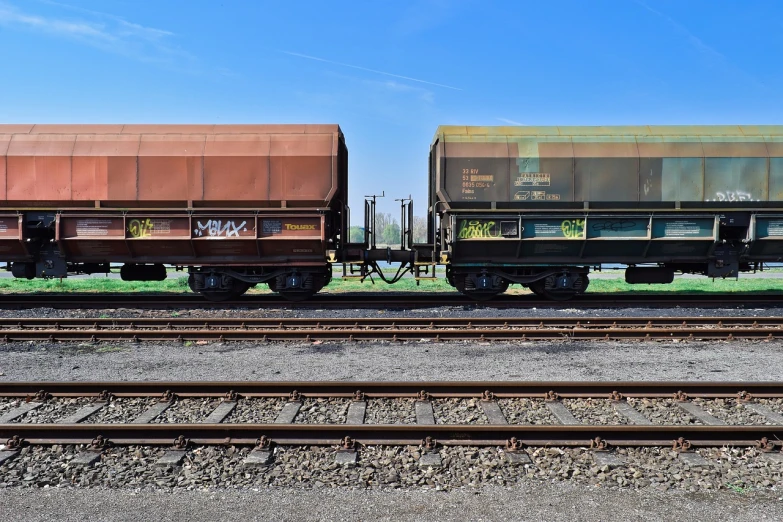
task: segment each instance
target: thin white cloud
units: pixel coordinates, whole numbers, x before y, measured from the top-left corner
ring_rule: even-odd
[[[294,52],[286,51],[278,51],[284,54],[297,57],[331,64],[355,69],[396,78],[453,90],[461,91],[461,88],[410,77],[363,67],[330,60]]]
[[[414,86],[392,80],[386,80],[382,81],[362,79],[363,84],[378,86],[386,90],[396,93],[409,93],[417,96],[421,100],[430,103],[434,102],[434,93],[428,89],[422,87]]]
[[[708,54],[721,59],[725,59],[724,55],[708,45],[683,25],[678,22],[671,17],[651,7],[641,0],[633,0],[639,5],[650,12],[664,19],[679,32],[684,35],[689,42],[698,50],[706,54]]]
[[[121,17],[108,13],[97,11],[59,2],[52,0],[36,0],[40,3],[92,16],[92,17],[112,19],[121,25],[125,26],[129,29],[129,33],[138,34],[143,34],[150,38],[157,38],[169,36],[175,36],[175,34],[169,31],[148,27],[133,23],[127,21]]]
[[[333,71],[328,71],[326,74],[331,77],[336,78],[344,82],[352,82],[362,87],[359,92],[394,97],[399,101],[406,99],[411,100],[416,99],[427,104],[432,104],[435,100],[435,95],[433,91],[427,88],[408,84],[392,80],[382,80],[366,78],[352,75],[352,74]]]
[[[767,86],[755,76],[733,63],[722,53],[707,44],[700,38],[693,33],[686,27],[668,15],[651,7],[642,0],[633,0],[636,4],[648,11],[663,19],[672,27],[685,37],[696,50],[709,57],[726,71],[731,74],[737,74],[741,75],[760,89],[767,90]]]
[[[96,38],[108,41],[113,39],[110,34],[105,33],[102,27],[86,23],[44,18],[39,16],[25,14],[18,11],[12,6],[6,4],[0,3],[0,24],[7,26],[24,26],[32,29],[36,29],[52,33],[74,36]]]
[[[500,117],[496,117],[495,119],[506,124],[516,126],[523,126],[526,124],[519,122],[509,119]]]
[[[140,25],[111,14],[90,10],[46,0],[40,2],[62,10],[70,10],[85,16],[80,19],[70,19],[66,17],[46,16],[25,12],[6,2],[0,0],[0,26],[43,33],[70,39],[110,52],[146,62],[155,62],[163,65],[180,67],[184,65],[192,65],[194,57],[190,54],[169,44],[166,40],[175,37],[174,33],[160,29]]]

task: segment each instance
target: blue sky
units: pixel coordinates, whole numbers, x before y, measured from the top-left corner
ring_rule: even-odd
[[[11,123],[111,123],[340,123],[350,150],[351,196],[354,223],[360,221],[362,195],[387,191],[382,211],[398,213],[393,199],[413,194],[419,216],[425,212],[428,146],[438,124],[499,125],[721,124],[782,124],[783,2],[773,1],[591,0],[555,1],[365,0],[360,2],[199,0],[70,0],[65,3],[43,0],[0,0],[0,49],[4,50],[0,78],[0,121]]]

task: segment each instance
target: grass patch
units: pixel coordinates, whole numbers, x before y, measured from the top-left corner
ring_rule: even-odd
[[[114,278],[101,278],[82,279],[35,279],[31,280],[8,278],[0,278],[0,294],[20,293],[191,293],[186,277],[173,277],[160,282],[129,282]],[[348,292],[415,291],[442,292],[453,291],[452,287],[442,278],[432,281],[422,281],[419,287],[414,279],[404,279],[393,285],[388,285],[376,277],[374,285],[368,278],[364,283],[357,280],[345,280],[335,277],[324,290],[330,292]],[[267,294],[271,292],[266,284],[260,284],[247,292],[251,294]]]
[[[386,283],[376,277],[374,284],[367,278],[363,283],[357,279],[349,279],[333,278],[325,290],[331,292],[387,292],[385,291],[398,292],[423,291],[424,292],[448,292],[454,290],[443,277],[433,280],[422,280],[418,286],[413,278],[405,278],[392,285]]]
[[[30,280],[10,278],[0,278],[0,293],[62,293],[67,292],[90,293],[135,293],[168,292],[181,293],[190,291],[185,277],[179,277],[167,279],[161,282],[154,281],[150,282],[129,282],[114,278],[93,278],[83,279],[68,278],[60,279],[36,279]]]
[[[123,348],[118,346],[100,346],[94,351],[97,353],[109,353],[118,352],[123,350]]]
[[[783,278],[769,277],[747,277],[738,279],[714,280],[704,277],[676,277],[672,284],[646,284],[632,285],[625,283],[622,274],[612,278],[592,278],[587,293],[639,294],[658,295],[675,293],[704,294],[746,293],[750,295],[769,294],[783,294]],[[164,293],[171,294],[190,293],[186,277],[173,277],[161,282],[128,282],[113,278],[95,278],[83,279],[39,279],[29,280],[9,278],[0,278],[0,294],[53,293]],[[336,276],[323,291],[329,293],[362,292],[456,292],[443,277],[418,282],[411,278],[405,278],[390,286],[376,277],[374,283],[367,278],[363,283],[356,279],[342,279]],[[506,293],[512,295],[523,295],[531,292],[520,285],[512,285]],[[272,293],[264,283],[247,292],[252,295]]]
[[[726,484],[727,489],[728,489],[736,493],[742,494],[746,494],[751,493],[752,489],[729,483]]]
[[[682,293],[735,293],[774,294],[783,292],[783,278],[763,278],[759,277],[734,279],[719,279],[713,280],[706,277],[692,278],[676,277],[672,284],[637,284],[633,285],[626,283],[622,278],[612,279],[592,279],[588,288],[588,292],[603,293],[626,293],[660,294],[677,292]]]

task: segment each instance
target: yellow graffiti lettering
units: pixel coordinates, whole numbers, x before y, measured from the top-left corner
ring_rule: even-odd
[[[133,238],[138,238],[147,237],[152,235],[152,230],[154,227],[153,223],[151,219],[147,218],[148,219],[132,219],[129,223],[128,227],[128,231]]]
[[[582,238],[584,235],[584,227],[585,221],[582,219],[569,219],[561,221],[561,229],[563,234],[566,238],[573,239]]]
[[[286,224],[284,225],[286,229],[287,230],[316,230],[316,225],[308,224]]]
[[[459,239],[491,238],[500,237],[499,231],[495,229],[495,221],[466,220],[460,221],[460,228],[458,234]]]

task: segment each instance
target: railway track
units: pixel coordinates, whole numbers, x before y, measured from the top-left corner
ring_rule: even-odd
[[[191,445],[256,446],[259,451],[268,450],[272,444],[340,446],[343,451],[354,451],[364,445],[422,445],[428,450],[440,446],[499,446],[516,453],[526,446],[586,446],[602,451],[614,447],[665,446],[684,452],[695,447],[748,446],[780,457],[783,421],[783,382],[634,382],[598,383],[574,382],[211,382],[24,382],[0,384],[0,439],[7,440],[0,461],[26,445],[89,444],[94,452],[116,445],[144,445],[172,447],[181,450]],[[132,421],[111,423],[93,423],[89,419],[111,404],[134,398],[149,398],[148,409]],[[166,410],[192,401],[213,400],[214,409],[194,423],[155,423]],[[408,424],[368,424],[366,418],[385,401],[403,401],[414,412],[415,421]],[[344,422],[300,424],[298,418],[307,403],[326,399],[338,402],[331,407],[344,410]],[[655,423],[643,406],[647,403],[659,404],[688,416],[690,424]],[[449,408],[458,407],[462,399],[483,413],[483,421],[466,423],[442,423],[441,417],[449,419]],[[599,425],[581,422],[590,413],[574,408],[575,401],[586,401],[589,407],[615,410],[617,422]],[[507,415],[517,409],[516,400],[529,410],[539,410],[554,422],[536,425],[512,423]],[[243,423],[229,417],[241,403],[246,410],[269,408],[275,413],[274,421]],[[42,423],[23,420],[25,416],[49,404],[49,415],[58,415],[51,404],[62,403],[63,414],[53,422]],[[751,411],[762,422],[737,424],[730,420],[736,409]],[[83,402],[76,412],[65,410],[75,397]]]
[[[432,340],[439,341],[462,340],[523,340],[591,339],[608,340],[639,339],[647,340],[666,339],[703,340],[776,339],[783,338],[783,318],[680,317],[676,318],[632,317],[584,319],[570,318],[351,318],[135,318],[129,319],[91,318],[0,318],[0,341],[197,341],[206,340],[229,341],[372,341],[383,340],[410,341]]]
[[[8,294],[0,296],[0,308],[10,309],[43,307],[52,308],[90,308],[94,309],[115,308],[257,308],[314,309],[323,308],[419,308],[453,306],[484,308],[558,308],[567,307],[594,308],[624,306],[643,307],[703,307],[708,308],[735,307],[778,307],[783,305],[783,295],[766,294],[762,295],[737,293],[727,294],[671,294],[663,295],[627,294],[604,294],[590,293],[579,296],[568,302],[559,302],[540,298],[534,295],[502,295],[485,302],[479,302],[457,293],[369,293],[319,294],[304,302],[291,302],[277,295],[246,295],[236,300],[215,303],[206,300],[201,296],[188,294]]]

